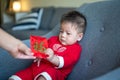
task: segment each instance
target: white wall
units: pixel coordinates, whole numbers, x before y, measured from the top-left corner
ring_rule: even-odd
[[[85,3],[97,2],[98,1],[104,1],[102,0],[30,0],[31,5],[30,3],[31,7],[46,7],[50,6],[61,7],[78,7]]]

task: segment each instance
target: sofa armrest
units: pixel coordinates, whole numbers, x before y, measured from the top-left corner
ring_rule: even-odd
[[[93,79],[91,80],[120,80],[120,74],[119,76],[120,72],[120,67],[112,71],[101,76]]]

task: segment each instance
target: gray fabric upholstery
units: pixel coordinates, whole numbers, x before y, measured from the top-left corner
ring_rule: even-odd
[[[120,37],[120,14],[119,16],[120,10],[120,1],[118,0],[119,1],[115,0],[117,1],[109,1],[99,2],[95,3],[87,4],[77,9],[77,10],[81,12],[86,16],[87,20],[87,27],[86,32],[82,41],[81,42],[83,49],[80,61],[78,63],[75,67],[73,71],[69,77],[68,80],[88,80],[92,78],[97,77],[106,73],[120,66],[120,43],[119,45]]]
[[[49,29],[52,18],[53,20],[54,13],[55,11],[53,7],[48,7],[50,8],[44,8],[44,11],[43,12],[41,24],[39,28],[41,30],[49,30],[50,28]]]
[[[107,1],[92,3],[86,4],[75,10],[82,12],[86,17],[87,19],[87,26],[85,34],[81,42],[79,43],[81,44],[83,49],[82,52],[81,57],[77,64],[75,66],[72,72],[68,77],[67,80],[105,80],[109,79],[107,78],[111,73],[112,74],[114,75],[110,77],[115,80],[120,79],[120,76],[118,75],[119,71],[120,63],[120,24],[120,14],[119,16],[120,10],[120,1],[118,0],[112,1]],[[14,59],[10,56],[9,56],[7,52],[3,51],[3,49],[0,49],[0,79],[3,80],[7,80],[7,78],[15,72],[24,68],[28,66],[31,62],[31,60],[18,60]],[[45,35],[44,36],[48,38],[51,36],[56,35],[58,34],[59,30],[59,21],[58,23],[52,31]],[[29,40],[28,40],[24,42],[29,45]],[[117,70],[118,72],[116,72]],[[108,73],[110,72],[110,74]],[[105,75],[106,74],[108,75]]]
[[[63,14],[69,11],[74,10],[74,8],[65,8],[59,7],[61,8],[56,8],[54,11],[54,15],[51,20],[51,22],[49,26],[49,29],[53,29],[58,23],[59,21],[60,23],[60,20]]]
[[[94,78],[93,80],[120,80],[120,75],[119,77],[120,71],[120,67],[116,69],[111,71],[108,73],[107,73],[104,75]]]

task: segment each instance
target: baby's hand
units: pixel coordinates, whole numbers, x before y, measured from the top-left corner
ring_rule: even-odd
[[[40,64],[41,58],[37,58],[33,61],[36,62],[37,62],[37,65],[39,68]]]
[[[54,51],[50,48],[48,48],[44,51],[46,52],[44,53],[48,55],[47,59],[50,60],[52,59],[54,55]]]

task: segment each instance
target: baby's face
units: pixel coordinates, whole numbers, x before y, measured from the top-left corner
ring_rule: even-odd
[[[81,33],[77,33],[79,32],[75,29],[76,25],[71,24],[73,23],[67,22],[65,22],[61,24],[61,27],[59,35],[59,41],[64,45],[71,45],[78,41],[79,40],[81,40],[82,36],[82,34]],[[75,27],[74,28],[74,26],[75,26]]]

